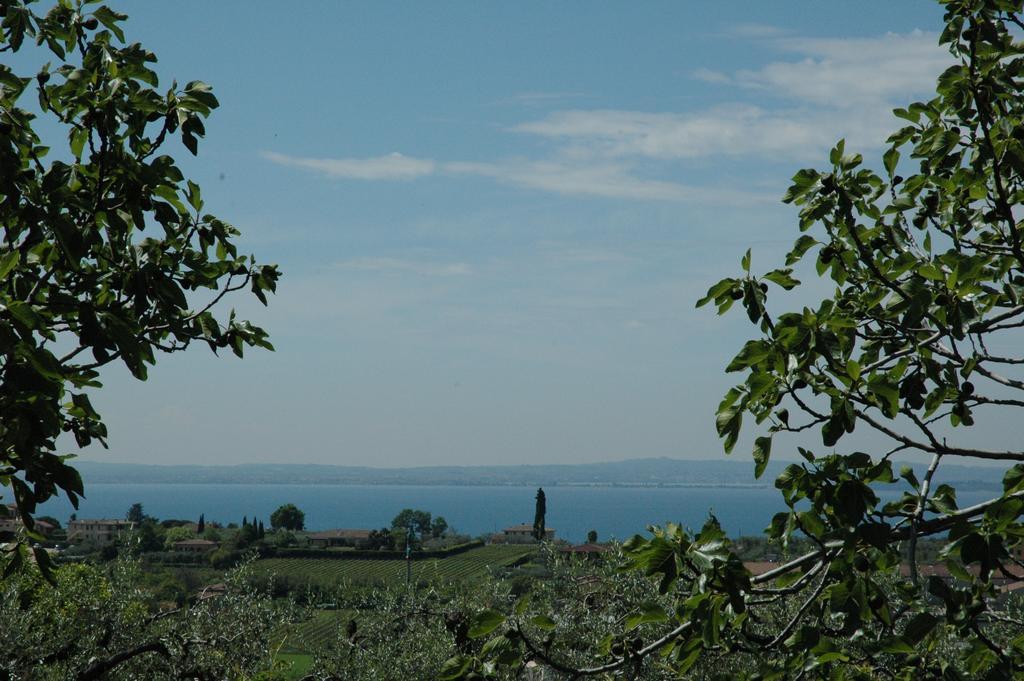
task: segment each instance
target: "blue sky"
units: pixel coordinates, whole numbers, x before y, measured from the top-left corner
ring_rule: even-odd
[[[708,459],[722,454],[714,429],[714,407],[732,380],[722,369],[751,331],[741,315],[723,318],[693,305],[711,283],[738,272],[742,252],[753,247],[755,269],[774,268],[797,235],[793,210],[778,201],[797,168],[822,164],[840,136],[877,168],[887,133],[898,127],[889,110],[927,96],[949,56],[936,45],[942,10],[935,2],[864,3],[296,3],[126,3],[127,34],[158,54],[162,85],[198,79],[211,83],[223,106],[210,118],[198,160],[176,151],[187,173],[202,185],[208,209],[242,229],[241,248],[282,266],[283,278],[269,309],[238,298],[232,304],[270,330],[277,353],[254,352],[243,361],[195,352],[162,359],[142,385],[115,368],[95,401],[109,423],[111,449],[85,451],[86,459],[159,463],[308,462],[392,466],[440,464],[578,462],[653,456]],[[796,305],[827,290],[819,286],[784,303]]]

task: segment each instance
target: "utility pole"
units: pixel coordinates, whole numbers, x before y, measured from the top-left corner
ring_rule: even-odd
[[[411,556],[413,536],[413,527],[411,522],[407,529],[406,548],[407,578],[407,587],[411,586]]]

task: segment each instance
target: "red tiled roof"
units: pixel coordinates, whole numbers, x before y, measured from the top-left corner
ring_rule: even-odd
[[[596,544],[582,544],[582,545],[562,547],[558,550],[563,553],[569,553],[590,554],[606,552],[610,550],[607,546]]]
[[[764,573],[779,566],[778,563],[767,561],[745,561],[744,566],[752,575],[756,576]]]
[[[503,530],[505,533],[514,532],[532,532],[535,526],[526,524],[520,524],[522,525],[517,525],[506,528]],[[553,532],[554,528],[549,527],[545,527],[545,532]]]
[[[203,546],[201,547],[210,546],[217,546],[219,542],[203,539],[191,539],[187,540],[183,540],[174,542],[174,546]]]
[[[227,592],[227,585],[223,583],[216,583],[204,587],[197,595],[198,600],[204,600],[222,595]]]
[[[1011,591],[1024,588],[1024,576],[1011,573],[1012,577],[1007,577],[1003,574],[994,572],[992,576],[993,583],[1003,583],[1000,588],[1004,591]],[[927,577],[934,576],[944,579],[948,579],[952,576],[949,570],[943,563],[924,563],[917,566],[919,576]],[[780,566],[781,563],[765,561],[744,561],[744,567],[754,576],[760,575]],[[910,564],[900,564],[900,576],[908,579],[910,575]],[[970,566],[969,571],[977,574],[977,566]]]
[[[360,529],[333,529],[312,533],[308,535],[310,539],[368,539],[372,530]]]

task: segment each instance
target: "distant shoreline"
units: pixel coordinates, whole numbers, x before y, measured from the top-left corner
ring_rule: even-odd
[[[71,461],[87,484],[292,485],[440,487],[543,487],[628,489],[739,489],[760,490],[773,489],[775,480],[792,461],[772,460],[760,478],[754,478],[752,462],[742,459],[691,459],[641,458],[618,461],[583,464],[537,464],[458,466],[427,466],[403,468],[383,468],[321,464],[245,464],[223,465],[154,464]],[[1001,490],[1003,469],[955,466],[943,468],[935,484],[950,483],[960,490]]]
[[[493,487],[498,488],[547,486],[552,488],[565,487],[594,488],[636,488],[647,489],[670,488],[686,488],[771,489],[773,485],[763,484],[725,483],[646,483],[562,482],[517,482],[497,483],[477,482],[363,481],[312,481],[207,480],[164,481],[148,480],[91,480],[85,484],[122,485],[227,485],[330,486],[382,486],[405,487]]]

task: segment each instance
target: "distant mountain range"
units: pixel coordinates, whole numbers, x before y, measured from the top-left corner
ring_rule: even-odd
[[[774,480],[790,462],[773,460],[760,480],[754,480],[752,462],[748,459],[687,460],[666,458],[642,458],[621,461],[579,464],[460,466],[437,466],[402,468],[384,468],[306,464],[170,465],[131,464],[78,461],[73,463],[88,483],[138,484],[147,483],[269,484],[410,485],[534,486],[579,485],[614,486],[744,486],[772,487]],[[946,482],[960,489],[984,489],[1001,487],[1002,470],[998,468],[955,466],[942,466],[937,483]],[[920,476],[925,466],[915,465]]]

